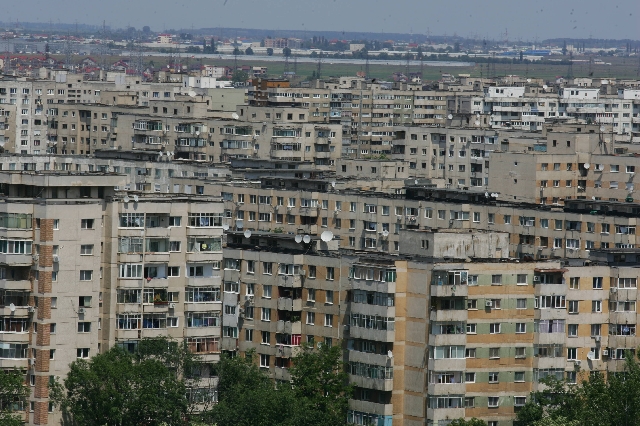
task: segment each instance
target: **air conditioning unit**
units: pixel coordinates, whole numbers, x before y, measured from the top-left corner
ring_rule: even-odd
[[[34,313],[36,308],[34,306],[30,306],[27,308],[29,313]]]
[[[58,255],[54,255],[52,256],[53,260],[54,263],[58,263],[59,261],[59,257]]]
[[[245,301],[250,302],[252,302],[254,299],[254,295],[245,295]]]
[[[610,293],[614,293],[614,294],[618,292],[618,287],[611,287],[610,289]]]
[[[601,336],[595,336],[594,338],[595,342],[601,342]]]
[[[610,350],[606,349],[602,351],[602,355],[605,356],[609,356],[609,351]],[[612,357],[611,357],[612,359],[616,357],[615,356],[612,350]]]
[[[306,270],[302,269],[299,269],[299,275],[302,276],[306,276]]]
[[[29,366],[34,366],[36,362],[36,359],[34,358],[29,358],[28,361]]]
[[[538,275],[534,275],[533,280],[534,283],[539,283],[540,281],[540,276]]]
[[[81,306],[78,310],[78,314],[84,314],[86,313],[86,309],[82,307]]]
[[[169,309],[175,309],[176,305],[176,303],[169,303]]]
[[[492,300],[489,300],[485,301],[485,307],[489,307],[489,308],[493,307],[493,302]]]
[[[575,360],[574,363],[575,365],[579,366],[581,363],[581,361],[579,360]]]

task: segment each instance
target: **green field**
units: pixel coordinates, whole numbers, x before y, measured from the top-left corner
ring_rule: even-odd
[[[429,66],[429,61],[425,61],[423,69],[423,80],[439,80],[444,72],[455,75],[462,74],[469,74],[475,77],[484,77],[512,75],[535,78],[542,78],[548,81],[554,80],[557,76],[567,76],[569,72],[568,65],[545,62],[525,64],[517,63],[511,64],[495,63],[490,71],[487,63],[480,63],[470,67],[453,67]],[[603,61],[612,65],[601,65],[589,64],[586,60],[582,62],[575,61],[572,68],[573,77],[598,77],[624,79],[640,79],[640,63],[638,58],[602,57]],[[322,64],[321,77],[354,75],[359,71],[364,71],[364,65],[335,63],[331,64],[331,58],[324,58]],[[389,80],[394,72],[406,72],[406,61],[388,61],[393,65],[370,64],[370,77]],[[238,65],[264,66],[268,67],[269,76],[273,77],[282,76],[284,69],[284,62],[273,62],[254,60],[249,56],[238,56]],[[234,60],[210,59],[192,59],[185,55],[181,58],[184,65],[209,64],[233,67]],[[317,69],[317,63],[297,63],[297,74],[303,78],[311,77]],[[165,66],[168,60],[167,56],[145,57],[145,65],[153,64],[156,68]],[[409,72],[419,72],[421,66],[413,65],[409,68]],[[109,63],[114,63],[120,57],[109,57]],[[289,64],[289,70],[293,71],[294,67],[292,59]],[[81,59],[74,57],[77,62]]]

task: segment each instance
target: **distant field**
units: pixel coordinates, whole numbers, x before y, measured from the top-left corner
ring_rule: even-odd
[[[572,71],[574,77],[588,77],[591,72],[593,77],[604,77],[622,79],[640,79],[640,65],[637,58],[603,57],[603,61],[612,65],[591,65],[587,62],[574,62]],[[516,64],[505,64],[495,63],[495,76],[516,75],[552,80],[559,76],[567,76],[569,66],[544,63]],[[475,77],[494,75],[492,71],[488,70],[486,63],[480,63],[470,67],[451,67],[429,66],[426,60],[423,69],[423,80],[438,80],[443,73],[458,74],[470,74]],[[331,58],[324,58],[322,64],[321,75],[324,77],[333,76],[355,75],[358,71],[364,71],[364,65],[348,64],[331,64]],[[391,65],[370,64],[370,73],[372,78],[389,79],[394,72],[404,72],[406,68],[404,60],[394,62],[390,60]],[[252,61],[250,56],[238,56],[238,65],[267,66],[270,76],[281,76],[284,71],[284,62],[268,62],[256,60]],[[317,64],[305,63],[297,63],[297,74],[305,78],[310,77],[317,69]],[[147,65],[151,60],[156,67],[166,65],[168,59],[165,55],[156,57],[144,57]],[[233,66],[233,60],[213,59],[205,59],[201,63],[225,66]],[[183,55],[182,63],[192,65],[201,61]],[[410,66],[410,72],[420,72],[420,66]],[[120,58],[111,56],[110,60],[111,64]],[[289,70],[293,71],[293,59],[289,64]]]

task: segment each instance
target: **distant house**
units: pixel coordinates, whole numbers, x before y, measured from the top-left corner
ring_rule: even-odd
[[[169,44],[173,42],[173,36],[170,34],[159,34],[156,38],[156,42],[158,43],[165,44]]]

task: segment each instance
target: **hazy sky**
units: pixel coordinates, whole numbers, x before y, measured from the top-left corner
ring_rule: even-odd
[[[395,32],[410,32],[426,34],[473,36],[502,39],[506,30],[510,39],[532,40],[559,37],[629,38],[640,39],[640,0],[611,0],[607,1],[585,0],[490,0],[486,1],[454,0],[431,1],[427,0],[155,0],[62,0],[58,1],[30,0],[3,0],[2,20],[37,22],[56,22],[101,25],[103,20],[112,27],[134,26],[138,29],[147,24],[155,31],[172,28],[233,27],[271,29]]]

